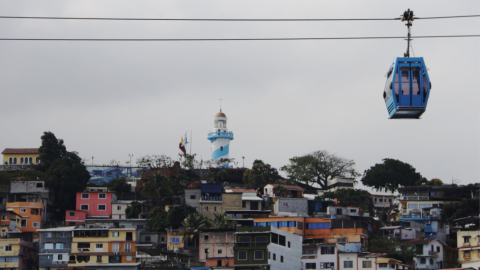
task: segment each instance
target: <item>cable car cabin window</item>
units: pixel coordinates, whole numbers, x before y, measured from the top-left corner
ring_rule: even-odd
[[[409,95],[410,91],[409,78],[409,71],[408,67],[403,67],[401,68],[402,84],[402,95]]]
[[[393,72],[391,68],[388,73],[387,79],[384,90],[384,97],[386,103],[392,96],[392,92],[391,88]]]
[[[418,67],[413,67],[412,70],[412,95],[420,95],[421,86],[420,83],[420,68]]]
[[[395,75],[394,84],[395,93],[397,97],[397,101],[398,101],[398,97],[400,89],[399,84],[400,72],[401,71],[397,70],[397,74]]]
[[[426,101],[427,91],[428,93],[429,87],[427,77],[425,71],[423,74],[423,100],[424,104]]]

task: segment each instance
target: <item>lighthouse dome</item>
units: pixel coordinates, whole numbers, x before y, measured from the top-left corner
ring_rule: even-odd
[[[226,117],[226,115],[222,112],[221,111],[219,112],[214,116],[217,117]]]

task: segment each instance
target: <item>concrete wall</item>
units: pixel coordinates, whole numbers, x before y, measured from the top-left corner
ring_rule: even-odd
[[[297,214],[297,216],[303,215],[304,216],[308,216],[308,199],[306,198],[293,198],[275,197],[274,212],[278,214],[283,213],[288,213],[288,212]]]
[[[286,245],[284,246],[278,244],[272,243],[268,244],[268,251],[270,254],[270,258],[268,261],[270,265],[270,269],[288,270],[297,269],[301,268],[302,248],[303,237],[302,236],[291,233],[272,227],[270,232],[285,236],[286,240]],[[276,260],[273,260],[273,256],[274,252],[276,255]],[[283,262],[280,261],[283,255]]]
[[[340,270],[356,270],[358,269],[357,260],[358,262],[357,258],[358,254],[356,253],[338,253],[338,260],[339,264],[337,268],[335,269]],[[345,262],[347,261],[351,261],[353,265],[353,267],[351,268],[345,268]]]
[[[315,263],[315,269],[321,269],[321,263],[333,263],[334,268],[337,269],[337,252],[335,244],[324,244],[320,245],[305,246],[303,247],[302,258],[302,269],[306,269],[306,263]],[[334,247],[334,254],[322,254],[321,249],[323,247]],[[324,268],[331,269],[330,267],[326,267]]]
[[[199,214],[201,213],[200,204],[201,193],[201,189],[185,189],[185,203],[190,206],[195,208]]]
[[[217,259],[230,258],[233,260],[234,254],[233,248],[235,243],[234,236],[235,230],[220,230],[218,231],[209,231],[200,233],[199,240],[199,261],[206,262],[207,256],[205,249],[208,249],[208,259],[219,258]],[[225,264],[222,260],[222,266],[226,266],[226,261]],[[217,266],[216,261],[214,265],[209,266]],[[233,265],[228,266],[234,266]]]
[[[48,193],[49,189],[45,187],[45,182],[43,181],[12,181],[11,183],[10,192],[13,193]]]

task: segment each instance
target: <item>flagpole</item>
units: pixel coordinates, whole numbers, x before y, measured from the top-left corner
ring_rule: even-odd
[[[191,155],[192,141],[193,136],[192,133],[192,129],[191,131],[191,135],[190,148],[190,155]]]

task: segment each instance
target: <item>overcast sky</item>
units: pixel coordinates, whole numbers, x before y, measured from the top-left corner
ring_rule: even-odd
[[[68,150],[77,152],[90,163],[93,155],[95,164],[105,164],[114,159],[124,163],[129,160],[128,154],[134,154],[134,159],[147,154],[164,154],[178,159],[180,137],[192,131],[192,153],[209,160],[211,147],[206,135],[213,127],[213,117],[219,110],[219,99],[228,118],[228,126],[236,138],[230,143],[230,156],[249,168],[256,158],[278,168],[289,163],[289,158],[322,149],[355,161],[360,173],[386,158],[393,158],[409,163],[428,179],[439,178],[446,183],[458,178],[461,184],[480,182],[480,38],[439,38],[413,40],[413,55],[424,57],[433,86],[427,109],[421,120],[390,120],[382,97],[386,72],[396,57],[403,56],[407,42],[401,39],[375,40],[170,42],[82,42],[48,41],[0,41],[0,149],[39,147],[42,133],[48,130],[64,140]],[[10,1],[0,0],[0,16],[117,17],[140,18],[396,18],[409,8],[419,17],[447,16],[480,14],[480,1],[247,1]],[[408,32],[403,22],[397,21],[297,22],[74,21],[0,19],[0,38],[244,38],[402,36]],[[480,18],[465,19],[417,20],[413,22],[412,35],[480,35]]]

